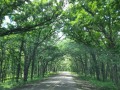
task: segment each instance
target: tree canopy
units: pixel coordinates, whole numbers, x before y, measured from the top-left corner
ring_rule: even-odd
[[[59,0],[1,0],[0,3],[0,82],[7,82],[8,79],[17,83],[23,80],[25,83],[29,79],[33,80],[37,77],[43,77],[49,72],[55,72],[61,70],[70,70],[79,74],[93,78],[103,82],[110,81],[119,87],[120,79],[120,29],[119,31],[120,25],[120,10],[119,8],[120,4],[120,0]]]

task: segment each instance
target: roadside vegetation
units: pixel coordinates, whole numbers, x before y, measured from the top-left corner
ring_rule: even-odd
[[[90,77],[91,82],[96,84],[99,88],[99,84],[102,89],[116,90],[120,90],[120,33],[120,10],[119,8],[120,4],[120,0],[62,0],[5,0],[1,0],[0,3],[0,86],[3,87],[12,88],[9,85],[19,84],[38,79],[41,79],[51,72],[55,72],[59,71],[66,70],[78,73],[80,76],[83,75],[87,78]]]
[[[78,76],[80,80],[90,81],[88,82],[95,86],[97,90],[119,90],[119,87],[113,83],[114,82],[107,80],[109,81],[102,82],[104,81],[99,81],[97,80],[93,77],[87,76],[86,78],[84,75],[80,75]]]
[[[32,80],[31,80],[29,77],[27,82],[23,82],[23,80],[21,80],[18,82],[17,82],[10,80],[5,81],[7,82],[1,83],[0,84],[0,90],[7,90],[16,89],[26,85],[29,84],[35,83],[41,81],[46,80],[48,77],[53,76],[58,74],[58,72],[48,72],[50,73],[46,73],[44,77],[37,77]]]

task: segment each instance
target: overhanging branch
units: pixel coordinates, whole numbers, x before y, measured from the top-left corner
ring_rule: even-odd
[[[3,36],[12,34],[16,34],[30,31],[35,30],[35,27],[39,27],[37,26],[41,27],[47,24],[49,24],[53,22],[53,19],[58,17],[60,15],[58,14],[53,14],[53,16],[51,18],[47,19],[44,21],[40,23],[33,25],[24,27],[20,27],[8,30],[7,30],[3,28],[4,29],[0,32],[0,36]],[[1,27],[1,29],[2,29],[2,28]]]

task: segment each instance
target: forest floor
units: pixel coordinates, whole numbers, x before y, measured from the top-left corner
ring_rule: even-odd
[[[87,81],[77,79],[77,76],[74,75],[69,72],[60,72],[58,75],[52,76],[45,80],[36,82],[31,84],[27,84],[21,87],[19,87],[12,90],[97,90],[96,88]]]

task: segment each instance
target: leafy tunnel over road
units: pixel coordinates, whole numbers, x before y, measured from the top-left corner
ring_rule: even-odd
[[[36,79],[45,77],[48,73],[55,72],[61,70],[68,70],[73,71],[81,75],[85,76],[85,78],[90,78],[102,83],[102,85],[105,89],[114,90],[119,90],[120,78],[120,29],[119,31],[120,25],[120,9],[119,11],[120,1],[118,0],[60,0],[0,0],[0,89],[2,87],[11,88],[15,85],[21,83],[25,83],[28,81]],[[62,39],[58,36],[61,31],[64,35],[64,38]],[[68,59],[67,63],[62,64],[62,60]],[[60,64],[63,65],[61,69]]]
[[[77,83],[76,81],[75,83],[76,79],[75,77],[77,77],[69,72],[60,72],[59,74],[48,78],[47,80],[36,82],[37,83],[28,84],[20,88],[16,88],[13,90],[96,90],[95,87],[94,87],[87,82],[83,81],[77,80]],[[77,86],[78,84],[79,86],[79,87]]]

